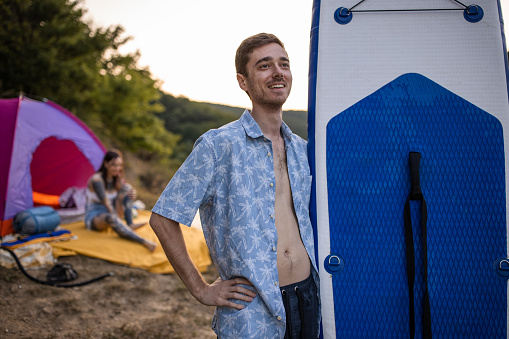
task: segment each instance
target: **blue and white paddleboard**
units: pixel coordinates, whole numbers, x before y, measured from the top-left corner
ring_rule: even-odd
[[[311,39],[309,122],[309,155],[314,177],[312,204],[312,218],[316,228],[321,284],[323,336],[330,338],[508,338],[508,192],[509,108],[507,55],[499,0],[476,0],[475,4],[449,0],[354,0],[326,1],[314,0]]]

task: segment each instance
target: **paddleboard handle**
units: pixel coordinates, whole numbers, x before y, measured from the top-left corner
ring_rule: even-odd
[[[420,225],[421,229],[423,279],[424,290],[422,304],[422,338],[428,339],[432,339],[431,310],[428,285],[427,240],[427,204],[421,189],[419,168],[420,168],[421,153],[417,152],[409,152],[409,165],[411,184],[410,193],[404,207],[404,218],[405,240],[406,248],[405,252],[407,261],[407,274],[409,297],[409,314],[410,336],[411,339],[415,338],[415,317],[414,288],[416,267],[415,264],[415,252],[412,222],[411,218],[410,201],[412,200],[421,202],[421,221]]]
[[[417,152],[410,152],[409,159],[409,163],[411,179],[411,183],[410,200],[422,200],[423,196],[420,184],[420,175],[419,170],[420,166],[421,154]]]

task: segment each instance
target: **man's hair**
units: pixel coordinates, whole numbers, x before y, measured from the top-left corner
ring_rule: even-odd
[[[237,73],[247,76],[247,71],[246,66],[252,53],[255,49],[272,43],[276,43],[284,49],[284,45],[275,35],[266,33],[260,33],[247,38],[241,43],[236,52],[235,60],[235,64]]]

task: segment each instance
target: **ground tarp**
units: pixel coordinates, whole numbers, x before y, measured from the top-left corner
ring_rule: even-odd
[[[151,253],[143,246],[135,242],[120,238],[112,229],[102,232],[90,231],[86,229],[83,221],[62,225],[60,226],[70,231],[79,239],[75,240],[55,242],[50,243],[53,248],[53,254],[55,257],[79,254],[105,260],[116,263],[145,269],[153,273],[173,273],[174,271],[167,259],[165,254],[155,234],[148,223],[150,211],[140,211],[135,223],[148,222],[146,224],[135,231],[142,237],[148,239],[157,243],[158,245],[155,251]],[[193,227],[181,226],[185,242],[191,258],[201,273],[204,272],[211,263],[209,252],[205,242],[203,233],[200,229]]]

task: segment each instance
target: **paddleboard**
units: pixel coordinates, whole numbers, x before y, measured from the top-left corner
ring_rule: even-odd
[[[321,280],[323,338],[508,338],[508,329],[508,191],[509,107],[507,53],[500,2],[496,0],[476,0],[475,4],[449,0],[354,0],[326,1],[314,0],[311,35],[308,121],[309,155],[314,178],[311,208]]]

